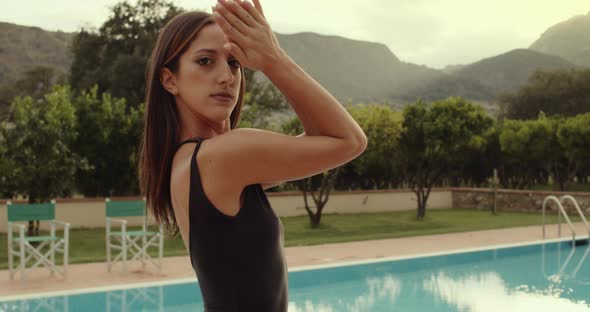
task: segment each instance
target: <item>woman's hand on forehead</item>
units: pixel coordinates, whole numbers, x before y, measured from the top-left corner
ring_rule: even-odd
[[[254,4],[248,1],[226,0],[218,0],[218,4],[213,7],[213,15],[222,30],[225,34],[228,41],[224,46],[233,56],[237,58],[241,65],[258,70],[265,71],[284,54],[272,30],[265,17],[259,0],[253,0]]]

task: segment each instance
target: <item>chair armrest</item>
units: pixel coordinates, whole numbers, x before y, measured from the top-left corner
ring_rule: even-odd
[[[125,233],[128,221],[123,219],[118,219],[107,217],[106,220],[106,228],[107,236],[110,236],[111,228],[111,222],[116,222],[120,224],[121,226],[121,231]]]
[[[51,225],[51,235],[54,236],[55,234],[55,227],[56,225],[60,225],[63,226],[63,231],[65,239],[66,238],[70,237],[69,236],[70,223],[57,220],[52,220],[50,221]]]
[[[13,232],[12,228],[14,227],[18,229],[18,230],[24,234],[25,226],[24,224],[20,224],[16,223],[8,222],[8,226],[7,230],[12,233]]]
[[[16,223],[8,222],[7,233],[8,240],[11,241],[14,236],[13,233],[13,227],[17,228],[18,230],[18,236],[20,239],[24,239],[25,235],[25,225]]]
[[[68,222],[61,221],[57,220],[51,220],[50,222],[54,224],[61,225],[65,228],[69,228],[70,227],[70,223]]]
[[[125,224],[125,226],[128,222],[127,220],[121,219],[110,218],[106,218],[107,220],[115,222],[120,222],[118,223]]]
[[[12,230],[12,227],[15,227],[23,230],[25,229],[25,225],[21,224],[14,223],[10,222],[8,222],[8,229]]]

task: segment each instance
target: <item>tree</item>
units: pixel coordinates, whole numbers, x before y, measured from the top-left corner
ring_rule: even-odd
[[[14,169],[15,165],[12,159],[8,158],[6,142],[0,136],[0,198],[12,198],[14,194],[16,187],[16,182],[14,174],[15,170]],[[8,125],[4,123],[0,124],[0,128]]]
[[[113,98],[107,91],[98,97],[97,85],[91,89],[83,92],[72,101],[77,113],[77,130],[78,136],[72,143],[72,150],[86,159],[88,164],[88,168],[79,168],[76,173],[76,186],[86,196],[111,196],[134,195],[139,193],[136,170],[137,150],[143,125],[144,104],[140,105],[136,108],[127,106],[125,99]]]
[[[360,189],[381,189],[400,186],[402,182],[399,156],[399,140],[402,130],[403,117],[401,113],[388,107],[377,104],[371,104],[367,105],[358,105],[349,109],[351,115],[363,130],[368,140],[368,145],[366,151],[343,168],[350,178],[360,185]],[[350,181],[340,187],[349,187]]]
[[[445,175],[454,174],[450,171],[454,163],[461,160],[466,150],[484,149],[487,143],[484,134],[493,126],[493,121],[485,112],[483,108],[460,98],[450,98],[443,101],[436,102],[429,106],[421,101],[405,107],[403,111],[403,129],[400,139],[400,149],[402,165],[405,180],[417,196],[417,220],[425,217],[427,201],[433,186],[441,182]]]
[[[74,59],[70,71],[70,84],[78,94],[97,85],[98,97],[104,92],[109,92],[114,98],[125,98],[127,105],[137,108],[144,101],[145,87],[145,68],[159,31],[168,21],[183,10],[169,1],[163,0],[140,0],[135,3],[124,1],[117,4],[112,8],[112,15],[97,31],[89,29],[83,29],[73,38],[72,51]],[[283,110],[288,106],[285,99],[275,86],[261,78],[255,79],[256,71],[244,67],[244,73],[246,77],[246,91],[239,127],[251,127],[267,129],[272,128],[270,117],[272,113]]]
[[[240,117],[239,128],[243,128],[247,127],[280,131],[279,126],[271,124],[270,118],[273,112],[285,112],[288,107],[287,101],[282,93],[271,83],[260,78],[256,77],[257,71],[243,67],[246,83],[246,91],[242,110]]]
[[[330,193],[333,188],[341,167],[329,171],[320,173],[313,176],[298,180],[293,182],[303,194],[304,202],[304,206],[310,219],[310,226],[313,228],[318,228],[320,224],[323,209],[328,201]],[[283,134],[293,135],[297,135],[303,132],[303,128],[298,118],[292,118],[281,126]],[[315,211],[312,210],[308,202],[308,192],[310,192],[313,201],[315,205]]]
[[[57,196],[67,196],[71,194],[74,186],[74,175],[77,168],[83,165],[81,158],[70,150],[71,143],[76,137],[76,125],[75,110],[70,101],[70,87],[58,85],[45,95],[42,101],[35,102],[31,96],[15,98],[11,106],[12,117],[0,127],[6,146],[5,157],[10,161],[12,166],[8,175],[15,181],[15,193],[27,196],[29,203],[45,202]],[[38,221],[35,227],[31,221],[29,227],[29,235],[38,235]]]
[[[567,70],[545,71],[539,70],[531,75],[526,85],[520,88],[516,93],[506,94],[500,97],[500,101],[504,110],[503,114],[506,118],[517,119],[535,119],[541,111],[550,116],[554,115],[569,116],[574,116],[578,114],[582,114],[590,111],[590,73],[590,69],[569,69]]]
[[[72,51],[74,59],[70,71],[70,83],[77,92],[92,88],[96,83],[99,95],[108,90],[112,96],[119,98],[125,98],[129,105],[136,107],[144,101],[145,85],[145,68],[159,31],[170,19],[183,11],[171,2],[164,0],[140,0],[133,4],[129,1],[123,1],[114,5],[110,18],[96,31],[88,29],[83,29],[73,38]]]
[[[485,118],[483,122],[473,125],[475,133],[479,134],[474,137],[472,142],[459,154],[455,155],[454,161],[449,164],[449,169],[445,175],[443,184],[454,187],[465,186],[469,185],[478,187],[487,182],[489,177],[493,174],[493,170],[499,165],[500,147],[497,139],[498,133],[495,120],[490,118]],[[480,129],[476,129],[479,125]]]
[[[505,187],[510,186],[516,188],[530,187],[533,183],[547,183],[550,175],[553,179],[554,188],[563,191],[567,190],[570,182],[587,166],[590,153],[590,114],[579,115],[575,117],[565,118],[557,116],[547,117],[544,113],[540,113],[537,120],[505,120],[499,138],[503,155],[500,178],[501,182]]]
[[[557,140],[562,157],[560,161],[556,161],[554,172],[556,183],[562,191],[567,190],[567,186],[577,174],[590,164],[590,112],[564,120],[556,124],[558,127],[556,133]]]
[[[102,72],[105,69],[101,66],[102,58],[101,52],[106,44],[105,39],[100,34],[88,29],[81,29],[72,39],[71,48],[73,59],[69,75],[69,83],[74,91],[89,89],[94,85],[102,86],[102,89],[106,89],[107,83]]]
[[[500,130],[499,138],[502,154],[502,164],[499,169],[499,174],[500,182],[504,187],[519,188],[524,188],[529,186],[536,181],[543,180],[544,173],[549,171],[551,160],[556,155],[551,155],[553,149],[557,150],[558,148],[552,139],[554,136],[554,126],[551,120],[547,119],[542,113],[538,120],[504,120]]]
[[[500,129],[495,119],[492,126],[486,131],[484,133],[483,137],[485,141],[483,149],[470,149],[464,153],[465,159],[462,165],[462,174],[465,185],[471,185],[477,187],[482,187],[493,175],[494,169],[497,169],[500,165],[502,161],[502,155],[499,140],[499,135]]]

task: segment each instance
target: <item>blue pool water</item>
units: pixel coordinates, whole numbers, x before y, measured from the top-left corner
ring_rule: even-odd
[[[430,256],[364,263],[353,263],[345,265],[308,269],[289,272],[289,312],[392,311],[502,311],[552,311],[590,311],[590,247],[585,240],[578,240],[574,247],[571,241],[563,241]],[[175,284],[38,298],[0,301],[0,312],[11,311],[82,311],[87,312],[106,311],[203,311],[202,299],[196,281]]]

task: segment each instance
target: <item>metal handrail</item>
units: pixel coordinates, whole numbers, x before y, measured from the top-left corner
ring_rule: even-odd
[[[573,225],[570,220],[567,214],[560,201],[556,196],[550,195],[545,198],[542,205],[542,213],[543,225],[542,230],[543,238],[544,240],[546,236],[546,232],[545,228],[546,224],[545,211],[546,204],[551,200],[555,201],[557,204],[559,212],[558,213],[558,218],[562,213],[572,232],[573,237],[571,238],[575,241],[576,234]],[[558,237],[561,237],[561,221],[559,218],[558,221]]]
[[[590,246],[588,246],[584,254],[578,263],[577,267],[575,269],[572,274],[573,277],[575,277],[577,273],[590,253]]]
[[[575,231],[571,222],[562,204],[563,204],[568,200],[572,201],[577,211],[584,223],[588,232],[588,239],[590,242],[590,227],[583,212],[574,197],[570,195],[563,195],[558,199],[554,196],[547,196],[543,202],[543,238],[545,238],[545,208],[547,203],[551,200],[557,202],[559,211],[558,216],[558,227],[559,225],[558,235],[561,236],[561,223],[560,216],[563,214],[572,231],[573,237],[572,248],[565,261],[562,265],[560,259],[561,261],[560,251],[561,243],[558,244],[558,262],[559,270],[555,275],[556,278],[561,279],[576,250],[575,239]],[[589,245],[570,276],[574,278],[586,259],[590,254],[590,245]],[[543,244],[542,261],[542,269],[543,275],[547,278],[545,267],[545,244]]]
[[[589,237],[588,238],[590,241],[590,227],[586,219],[584,214],[578,204],[574,197],[570,195],[565,195],[561,197],[560,198],[560,202],[563,203],[564,203],[564,201],[569,199],[570,200],[572,201],[576,209],[583,221],[585,225],[588,232]]]

